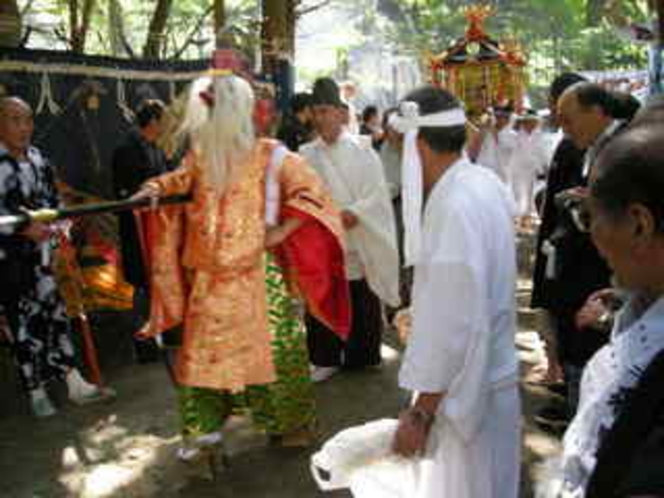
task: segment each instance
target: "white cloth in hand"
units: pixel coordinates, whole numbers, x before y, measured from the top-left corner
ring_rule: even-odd
[[[388,498],[406,498],[417,467],[419,459],[405,459],[392,453],[391,446],[398,424],[397,419],[382,419],[343,430],[327,441],[320,450],[311,457],[311,469],[313,476],[321,490],[328,491],[346,488],[350,488],[355,497]]]

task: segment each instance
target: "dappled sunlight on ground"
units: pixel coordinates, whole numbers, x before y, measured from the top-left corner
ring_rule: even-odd
[[[179,436],[175,433],[169,437],[161,437],[150,434],[132,434],[133,428],[122,425],[121,418],[114,413],[97,421],[91,426],[80,430],[77,438],[80,443],[76,446],[66,446],[61,453],[62,468],[57,479],[72,496],[87,498],[102,498],[118,496],[150,496],[158,490],[145,479],[145,471],[156,465],[165,448],[173,449],[179,440]]]

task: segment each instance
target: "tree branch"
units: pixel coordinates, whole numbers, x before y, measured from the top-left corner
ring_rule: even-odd
[[[60,27],[61,28],[54,28],[53,31],[52,31],[56,38],[57,39],[71,46],[71,41],[70,37],[66,34],[66,32],[64,28]]]
[[[33,29],[31,26],[27,26],[20,42],[19,47],[26,47],[29,41],[31,34],[32,36]]]
[[[35,1],[36,0],[28,0],[24,7],[21,9],[20,13],[21,17],[24,17],[30,10]]]
[[[200,16],[197,22],[188,35],[183,43],[180,48],[175,51],[173,58],[179,58],[189,46],[192,42],[194,38],[200,31],[207,17],[212,13],[214,9],[214,5],[208,7],[204,13]]]
[[[144,58],[159,58],[163,42],[163,35],[170,13],[172,4],[172,0],[158,0],[149,27],[148,36],[144,47],[143,54]]]
[[[306,8],[298,9],[296,14],[296,18],[309,14],[326,6],[333,2],[331,0],[320,0],[317,4],[310,6]]]

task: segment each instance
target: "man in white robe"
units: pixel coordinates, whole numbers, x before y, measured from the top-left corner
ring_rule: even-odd
[[[406,457],[421,457],[407,498],[516,498],[518,494],[520,459],[520,403],[518,391],[518,365],[514,343],[516,258],[512,217],[515,208],[506,187],[486,169],[475,167],[462,153],[465,141],[465,116],[458,101],[447,91],[427,85],[411,93],[401,105],[401,116],[392,121],[405,134],[403,183],[404,215],[406,226],[406,261],[414,266],[415,279],[412,300],[412,329],[399,377],[400,386],[414,393],[413,405],[402,413],[393,444],[395,452]]]
[[[548,151],[548,145],[545,137],[539,126],[539,118],[535,111],[529,110],[517,117],[517,123],[518,129],[515,140],[515,148],[511,156],[508,168],[508,183],[515,199],[520,228],[528,228],[535,210],[534,201],[534,189],[537,176],[544,173],[550,158]]]
[[[482,128],[479,137],[481,144],[475,162],[480,165],[488,168],[495,172],[503,182],[508,182],[508,169],[511,158],[516,146],[516,133],[512,128],[512,108],[508,106],[495,107],[493,111],[493,123],[488,127]]]
[[[300,152],[320,175],[342,211],[342,219],[347,232],[346,274],[350,283],[353,311],[351,332],[347,343],[343,343],[321,323],[311,317],[307,317],[307,330],[310,359],[315,368],[312,377],[314,381],[324,380],[337,371],[339,367],[354,368],[379,365],[382,324],[381,301],[392,306],[399,305],[399,265],[394,214],[380,159],[369,142],[344,130],[342,104],[336,83],[328,78],[320,78],[313,87],[314,121],[320,138],[301,147]]]

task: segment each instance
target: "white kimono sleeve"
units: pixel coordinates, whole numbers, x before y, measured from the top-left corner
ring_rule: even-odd
[[[381,160],[377,153],[372,149],[363,149],[361,161],[356,161],[357,167],[362,169],[353,174],[351,181],[355,183],[351,187],[354,193],[355,199],[353,202],[343,207],[360,217],[366,217],[370,218],[372,213],[385,211],[389,205],[389,212],[393,212],[389,200],[389,191],[384,174]]]
[[[385,302],[392,306],[396,306],[400,303],[399,290],[399,264],[394,210],[391,201],[380,158],[372,148],[363,150],[362,161],[357,161],[357,166],[363,168],[353,175],[351,188],[354,195],[354,201],[342,207],[358,216],[359,224],[350,231],[357,244],[361,258],[366,270],[368,283],[374,292]]]
[[[428,239],[423,263],[415,267],[415,283],[412,308],[413,325],[400,375],[400,386],[418,392],[445,393],[438,412],[446,422],[450,422],[464,439],[470,440],[479,429],[485,412],[490,390],[489,354],[491,345],[489,322],[486,264],[473,222],[448,204],[439,209],[435,218],[429,220]]]
[[[410,337],[400,375],[400,384],[403,388],[417,392],[446,393],[438,413],[454,425],[458,433],[466,440],[471,440],[479,429],[485,412],[490,390],[489,361],[490,342],[485,294],[477,273],[468,264],[461,262],[427,264],[422,270],[426,272],[426,282],[418,291],[413,303],[413,331]]]

